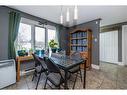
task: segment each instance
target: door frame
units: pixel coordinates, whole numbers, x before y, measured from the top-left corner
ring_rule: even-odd
[[[121,65],[127,65],[125,59],[125,43],[124,45],[125,41],[125,33],[124,28],[127,27],[127,25],[122,25],[122,61]]]

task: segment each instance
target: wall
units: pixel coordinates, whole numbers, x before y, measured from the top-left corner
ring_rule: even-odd
[[[8,20],[9,16],[8,18],[8,13],[5,9],[0,7],[0,60],[7,59],[8,55],[8,24],[9,18]]]
[[[66,36],[67,32],[66,31],[66,27],[63,26],[52,22],[41,18],[37,17],[31,15],[17,10],[9,8],[10,7],[0,6],[0,60],[3,60],[8,59],[8,31],[9,17],[9,12],[11,11],[15,11],[20,13],[22,17],[33,20],[37,21],[46,22],[47,22],[48,25],[52,25],[58,27],[60,27],[60,35],[62,35],[60,38],[61,44],[60,44],[63,49],[66,49]]]
[[[118,30],[118,62],[122,62],[122,28],[121,26]]]
[[[69,28],[69,32],[73,31],[74,29],[79,28],[81,29],[88,28],[92,30],[92,35],[94,39],[92,41],[92,64],[99,65],[99,40],[100,26],[100,19],[97,19],[95,20],[81,24],[80,24],[76,26],[74,26]],[[95,39],[96,37],[97,41],[96,43]],[[68,47],[68,52],[69,50],[69,45]]]

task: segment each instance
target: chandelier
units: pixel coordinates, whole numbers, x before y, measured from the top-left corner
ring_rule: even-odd
[[[60,24],[62,24],[65,22],[63,21],[67,21],[65,23],[69,23],[70,21],[70,8],[68,8],[70,7],[66,8],[66,18],[65,16],[66,20],[64,20],[63,13],[63,7],[61,5],[61,9],[60,20]],[[73,11],[73,20],[76,21],[77,21],[78,17],[78,10],[77,6],[74,6]]]

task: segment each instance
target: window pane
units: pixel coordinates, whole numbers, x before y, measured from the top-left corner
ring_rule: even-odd
[[[31,47],[31,43],[22,43],[22,47],[28,49],[32,48]]]
[[[40,27],[35,27],[35,48],[38,49],[44,49],[45,47],[45,29]]]
[[[29,41],[31,40],[31,25],[20,23],[19,31],[18,36],[18,40],[19,42],[23,42],[26,41],[24,42]]]
[[[56,40],[56,30],[48,29],[48,42],[52,39]]]
[[[31,48],[31,25],[26,24],[22,23],[20,23],[18,35],[17,40],[16,49],[18,49],[19,50],[24,48],[28,50],[29,49]]]

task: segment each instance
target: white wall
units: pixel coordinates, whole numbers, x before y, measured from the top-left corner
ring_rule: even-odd
[[[100,34],[100,61],[108,62],[113,63],[118,63],[118,31],[116,30],[117,31],[112,31],[101,33]]]

